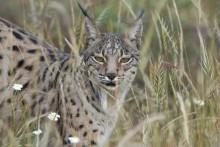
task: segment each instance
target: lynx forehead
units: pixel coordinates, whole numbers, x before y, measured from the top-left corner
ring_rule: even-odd
[[[116,33],[106,33],[102,40],[103,40],[103,45],[101,49],[105,51],[106,52],[108,52],[105,54],[114,54],[119,50],[123,52],[123,53],[134,52],[138,52],[138,50],[131,46],[130,47],[127,41],[126,43],[126,39],[124,35]]]
[[[123,102],[124,97],[121,97],[121,93],[127,93],[136,73],[139,55],[139,49],[142,33],[142,23],[141,19],[142,15],[136,20],[133,27],[128,32],[123,34],[113,33],[98,33],[98,32],[92,20],[84,9],[79,5],[85,16],[85,26],[86,36],[85,49],[81,56],[79,63],[67,53],[65,53],[47,43],[42,41],[26,31],[1,18],[0,19],[0,112],[0,117],[5,123],[9,124],[10,120],[16,119],[18,122],[23,120],[23,113],[24,107],[29,118],[34,117],[52,112],[56,112],[61,116],[57,124],[61,139],[63,144],[59,146],[72,146],[69,137],[75,136],[79,137],[80,141],[76,146],[104,146],[105,141],[110,135],[114,125],[113,124],[117,119],[117,114],[119,109],[118,102]],[[22,90],[16,93],[11,86],[15,83],[23,85]],[[44,123],[48,123],[45,119]],[[113,101],[112,97],[116,98]]]
[[[104,44],[102,48],[104,50],[108,53],[106,54],[114,54],[116,53],[118,49],[123,49],[124,47],[123,45],[124,43],[122,39],[122,36],[119,34],[109,33],[111,34],[106,34],[103,40],[104,40]]]

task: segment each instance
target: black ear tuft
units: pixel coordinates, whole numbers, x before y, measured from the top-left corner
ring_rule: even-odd
[[[140,13],[136,20],[142,19],[142,18],[144,15],[144,10],[143,8],[140,12]]]
[[[79,1],[77,0],[77,3],[84,16],[91,20],[93,19],[88,15],[87,11],[83,8]]]
[[[78,0],[77,2],[79,7],[85,17],[85,25],[86,41],[86,48],[87,48],[93,44],[97,37],[97,32],[96,27],[93,22],[93,19],[89,16],[87,12],[82,6],[79,2]]]

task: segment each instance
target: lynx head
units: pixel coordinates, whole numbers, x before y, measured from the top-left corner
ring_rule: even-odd
[[[86,49],[82,55],[84,63],[88,72],[89,79],[94,83],[111,90],[113,90],[117,87],[123,82],[128,84],[133,81],[135,76],[138,64],[139,56],[139,48],[141,41],[142,34],[143,28],[141,17],[142,17],[143,13],[138,17],[133,26],[128,33],[121,34],[117,33],[100,33],[96,28],[92,20],[86,12],[86,11],[82,9],[83,12],[86,17],[85,20],[86,44]]]

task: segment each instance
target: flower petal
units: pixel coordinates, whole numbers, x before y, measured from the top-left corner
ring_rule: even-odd
[[[43,130],[39,129],[32,132],[32,133],[36,135],[39,135],[43,132],[41,131]]]
[[[58,120],[60,117],[60,115],[55,112],[50,112],[47,117],[51,120],[54,121],[58,121]]]
[[[14,84],[12,88],[15,90],[20,91],[23,87],[23,85],[21,84]]]
[[[75,136],[71,137],[68,138],[68,139],[71,144],[76,144],[80,142],[80,141],[79,137]]]

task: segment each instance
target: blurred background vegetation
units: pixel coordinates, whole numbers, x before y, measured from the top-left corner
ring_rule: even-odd
[[[83,0],[79,1],[86,7],[102,31],[115,31],[124,32],[126,27],[135,20],[135,14],[137,15],[142,8],[146,11],[143,19],[144,25],[144,29],[143,40],[141,50],[141,58],[139,72],[129,95],[126,100],[125,106],[121,113],[120,119],[108,146],[131,146],[170,147],[220,147],[220,106],[219,108],[220,100],[219,92],[220,84],[220,31],[219,27],[220,19],[220,0],[113,0],[109,1],[105,0]],[[55,46],[69,52],[73,49],[68,46],[64,39],[68,40],[81,51],[83,48],[83,17],[76,4],[76,0],[0,0],[0,16],[22,27],[44,39]]]

